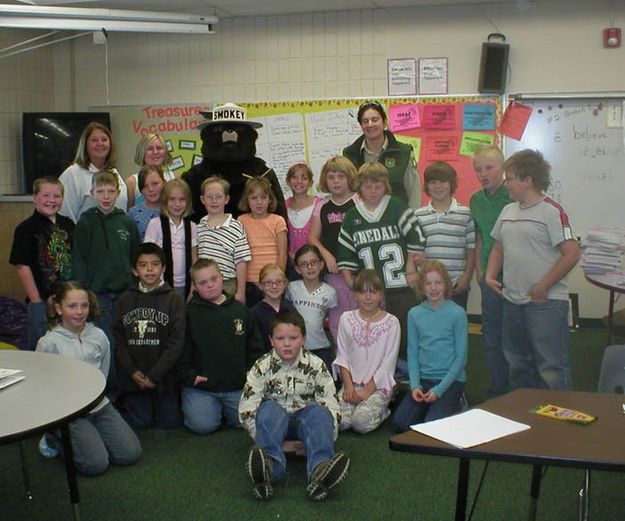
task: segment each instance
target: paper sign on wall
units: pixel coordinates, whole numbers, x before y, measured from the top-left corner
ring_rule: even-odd
[[[477,132],[463,132],[460,148],[460,154],[466,156],[472,157],[474,155],[475,151],[484,146],[492,145],[494,142],[494,137],[492,134],[488,134]]]
[[[513,101],[508,106],[504,114],[500,127],[501,133],[515,140],[521,140],[533,109],[529,106]]]
[[[465,104],[463,112],[463,129],[468,130],[495,130],[495,120],[496,108],[494,105],[478,104]]]
[[[440,105],[425,105],[423,109],[423,126],[428,129],[437,130],[450,130],[456,128],[455,117],[455,105]]]
[[[422,139],[417,137],[411,137],[407,136],[395,135],[396,139],[401,142],[408,144],[412,146],[415,158],[418,164],[420,159]]]
[[[444,136],[434,136],[426,138],[426,156],[428,160],[453,161],[458,160],[458,136],[446,135]]]
[[[405,58],[401,59],[391,59],[387,60],[388,74],[388,92],[389,96],[400,95],[415,95],[417,91],[416,80],[416,59],[412,58]]]
[[[419,112],[417,105],[391,105],[389,112],[389,116],[391,131],[396,132],[412,129],[419,128],[421,124]]]
[[[419,94],[447,94],[448,88],[448,67],[447,58],[419,58]]]

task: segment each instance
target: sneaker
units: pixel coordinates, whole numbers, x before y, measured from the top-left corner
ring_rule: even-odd
[[[255,497],[260,500],[267,500],[272,496],[273,490],[271,482],[272,470],[272,464],[270,460],[266,455],[260,446],[256,445],[250,449],[246,466],[247,472],[252,482],[253,487],[252,490]]]
[[[330,490],[337,485],[346,477],[350,463],[349,457],[343,452],[338,452],[331,458],[317,465],[313,471],[310,482],[306,489],[308,496],[311,500],[320,501],[326,499]]]
[[[40,452],[44,457],[49,458],[55,458],[58,454],[58,450],[47,443],[46,435],[44,434],[39,441],[38,447]]]

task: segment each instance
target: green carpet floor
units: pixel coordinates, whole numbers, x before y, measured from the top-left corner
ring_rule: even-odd
[[[303,459],[290,459],[288,477],[275,485],[274,498],[266,504],[252,499],[244,467],[245,457],[251,441],[245,432],[226,428],[206,437],[195,436],[182,428],[174,431],[148,430],[140,434],[145,451],[138,465],[126,468],[114,468],[98,478],[79,478],[82,519],[104,521],[165,520],[271,520],[275,521],[372,520],[405,520],[436,521],[453,519],[457,468],[456,459],[390,452],[387,439],[392,434],[387,423],[375,432],[365,436],[350,433],[339,436],[337,448],[348,452],[352,458],[352,468],[346,480],[325,503],[312,503],[305,498],[305,463]],[[0,447],[0,521],[72,519],[64,470],[60,459],[46,460],[38,454],[36,438],[24,441],[34,497],[29,502],[24,494],[18,443]],[[527,520],[528,495],[532,467],[492,462],[489,468],[473,518],[477,521],[496,520]],[[551,467],[543,480],[538,508],[538,520],[577,520],[577,494],[584,471]],[[595,390],[601,358],[607,335],[602,329],[588,329],[572,334],[572,364],[576,390]],[[625,520],[625,474],[592,472],[591,520]],[[483,400],[488,383],[480,347],[481,337],[471,335],[467,391],[468,402],[475,404]],[[475,491],[484,462],[473,462],[470,495]]]

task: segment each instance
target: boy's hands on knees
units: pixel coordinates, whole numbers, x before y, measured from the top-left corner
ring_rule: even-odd
[[[198,376],[200,375],[196,376],[194,380],[193,385],[196,386],[207,381],[207,378],[203,376]]]
[[[142,390],[154,388],[156,386],[140,371],[135,371],[131,376],[133,380],[137,385]]]

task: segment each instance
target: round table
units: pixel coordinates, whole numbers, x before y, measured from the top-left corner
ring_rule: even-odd
[[[12,442],[55,428],[61,429],[69,491],[75,519],[79,518],[78,504],[79,498],[68,423],[72,420],[85,414],[101,401],[107,381],[101,371],[86,363],[66,356],[44,353],[21,351],[0,351],[0,368],[21,370],[25,378],[20,381],[0,390],[0,444]]]

